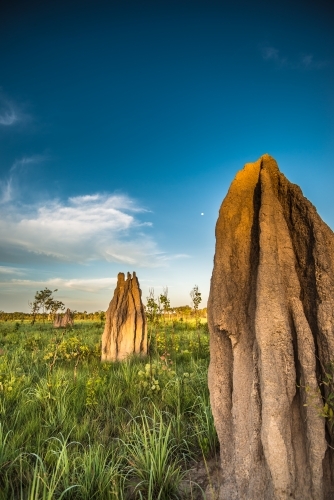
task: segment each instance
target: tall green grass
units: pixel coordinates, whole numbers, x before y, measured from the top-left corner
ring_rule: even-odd
[[[99,323],[83,322],[64,332],[55,332],[50,325],[7,322],[0,325],[0,500],[79,499],[123,500],[136,499],[159,500],[183,498],[179,486],[187,469],[194,461],[212,456],[217,451],[217,440],[210,408],[207,385],[208,351],[208,335],[205,325],[166,322],[150,331],[151,342],[150,355],[145,358],[133,357],[121,363],[101,364],[100,359],[100,340],[103,326]]]

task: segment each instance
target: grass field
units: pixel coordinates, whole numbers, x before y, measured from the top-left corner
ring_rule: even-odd
[[[195,461],[209,458],[216,453],[218,443],[210,408],[207,384],[207,372],[209,357],[207,325],[181,321],[163,322],[149,329],[151,339],[150,354],[145,359],[133,358],[121,363],[101,364],[100,359],[100,341],[103,329],[101,322],[79,322],[71,330],[57,331],[48,324],[19,321],[2,321],[0,325],[0,499],[38,500],[43,499],[98,499],[105,500],[194,498],[196,485],[190,486],[187,492],[179,488],[185,473]]]

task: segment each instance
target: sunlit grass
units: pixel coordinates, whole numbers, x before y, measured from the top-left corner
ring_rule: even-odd
[[[7,321],[0,324],[0,499],[36,500],[41,499],[153,499],[182,498],[179,488],[184,472],[193,461],[212,456],[217,451],[217,440],[210,408],[207,384],[208,353],[208,333],[205,325],[174,321],[150,328],[150,355],[145,358],[131,358],[121,363],[100,363],[100,342],[103,326],[100,322],[82,322],[66,332],[54,331],[50,325],[11,322]]]

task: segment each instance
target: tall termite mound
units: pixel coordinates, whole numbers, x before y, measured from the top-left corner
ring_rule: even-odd
[[[212,409],[220,443],[222,482],[219,499],[276,499],[317,500],[334,498],[334,469],[333,440],[328,424],[319,414],[328,395],[328,388],[320,382],[325,378],[326,368],[334,359],[334,234],[318,215],[315,208],[303,195],[299,187],[289,182],[279,170],[275,160],[267,154],[255,162],[247,164],[236,176],[221,206],[216,227],[216,247],[208,308],[211,357],[209,371],[209,385]]]
[[[122,360],[132,354],[147,354],[147,328],[144,307],[141,298],[141,291],[138,280],[134,271],[132,278],[128,272],[126,281],[123,273],[119,273],[117,284],[114,294],[106,314],[106,320],[104,332],[102,336],[102,361],[111,361]]]

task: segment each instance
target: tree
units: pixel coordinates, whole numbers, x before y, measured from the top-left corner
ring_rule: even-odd
[[[201,302],[202,301],[201,294],[197,285],[195,285],[191,291],[190,294],[192,300],[194,312],[195,312],[196,324],[197,326],[198,320],[197,316],[198,314],[198,309],[199,305]]]
[[[44,290],[38,291],[36,293],[33,302],[28,302],[33,316],[32,323],[33,324],[35,323],[36,317],[40,310],[42,309],[43,324],[45,321],[45,317],[48,312],[51,312],[53,315],[56,314],[59,309],[64,311],[65,307],[63,302],[55,300],[52,294],[58,291],[57,289],[53,290],[53,291],[45,287]]]
[[[171,308],[170,307],[170,300],[168,297],[168,287],[163,288],[163,292],[164,293],[160,294],[159,300],[160,298],[160,303],[162,306],[162,307],[164,314],[164,322],[165,320],[165,315],[168,314]]]
[[[175,307],[174,309],[177,314],[183,316],[189,316],[192,310],[190,306],[188,305],[183,306]]]
[[[99,311],[100,322],[101,326],[102,326],[102,325],[105,320],[106,316],[104,311]]]
[[[61,301],[53,300],[50,304],[50,309],[49,307],[50,312],[54,318],[55,314],[56,315],[59,310],[63,311],[65,308],[65,306],[63,302]]]
[[[159,313],[159,305],[155,300],[154,293],[154,289],[150,287],[149,292],[149,297],[147,297],[146,312],[147,317],[149,322],[151,323],[155,323],[158,319]]]

